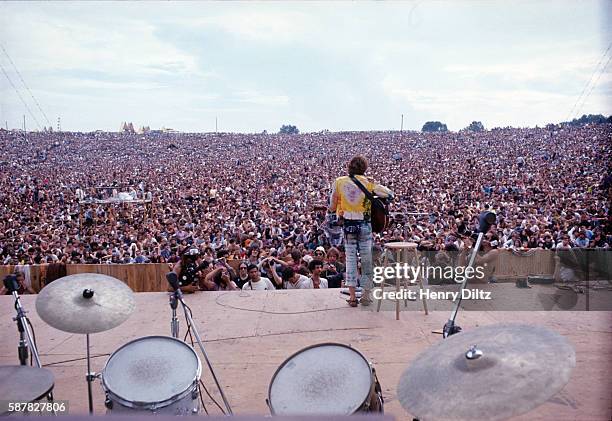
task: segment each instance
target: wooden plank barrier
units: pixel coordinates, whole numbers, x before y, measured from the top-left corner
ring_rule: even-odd
[[[114,265],[110,264],[100,265],[76,264],[74,265],[67,265],[67,275],[82,273],[98,273],[114,277],[124,282],[135,292],[159,292],[166,291],[168,286],[165,275],[169,270],[168,264],[122,264]]]
[[[82,273],[99,273],[114,277],[124,282],[135,292],[165,292],[168,286],[165,275],[170,269],[167,264],[71,264],[66,266],[67,275]],[[501,250],[496,265],[494,276],[499,280],[508,279],[524,278],[531,275],[552,275],[554,271],[554,253],[546,250],[533,250],[526,256],[520,256],[509,250]],[[34,290],[38,292],[44,284],[47,265],[30,265],[30,272],[31,284]],[[0,279],[13,272],[16,266],[9,265],[0,267]],[[227,262],[238,273],[239,260]]]
[[[500,251],[499,258],[497,262],[494,276],[498,279],[508,279],[525,278],[532,275],[548,275],[552,276],[554,272],[554,253],[548,250],[539,250],[537,249],[529,251],[529,255],[525,256],[518,255],[510,250],[502,249]]]

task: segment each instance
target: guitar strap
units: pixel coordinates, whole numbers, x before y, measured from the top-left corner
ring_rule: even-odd
[[[352,175],[348,177],[352,178],[351,179],[360,189],[371,202],[373,202],[375,198],[369,190],[353,175]]]

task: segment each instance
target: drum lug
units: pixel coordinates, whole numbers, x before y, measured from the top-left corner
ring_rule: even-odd
[[[113,408],[113,401],[108,397],[110,396],[106,395],[105,402],[104,401],[105,406],[107,409],[112,410]]]

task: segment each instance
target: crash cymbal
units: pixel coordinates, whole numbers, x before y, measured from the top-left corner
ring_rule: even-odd
[[[31,402],[40,399],[46,395],[53,389],[54,383],[54,377],[50,370],[42,368],[25,366],[0,366],[0,395],[2,399],[0,402],[0,416],[9,413],[8,402]]]
[[[63,277],[44,287],[39,294],[36,301],[36,309],[40,317],[51,326],[66,332],[83,334],[101,332],[114,328],[124,322],[133,312],[135,305],[132,290],[124,283],[117,279],[106,275],[90,273],[84,273]],[[94,291],[89,299],[89,291]]]
[[[527,325],[504,324],[476,328],[453,335],[426,350],[417,357],[402,375],[398,387],[398,398],[406,411],[422,420],[501,420],[527,412],[548,400],[565,386],[575,365],[575,350],[564,337],[544,327]],[[469,351],[475,344],[476,350]]]

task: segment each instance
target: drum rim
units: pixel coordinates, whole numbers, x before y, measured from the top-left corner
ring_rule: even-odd
[[[105,393],[115,401],[123,406],[137,409],[154,410],[165,407],[182,399],[193,391],[197,386],[201,377],[202,365],[199,357],[193,347],[186,343],[174,337],[159,335],[154,335],[137,338],[124,344],[112,353],[106,362],[101,372],[102,386]],[[185,346],[191,350],[196,358],[197,364],[197,370],[195,377],[189,386],[185,390],[174,395],[169,398],[162,401],[148,402],[144,402],[129,400],[119,395],[111,390],[106,382],[104,374],[106,371],[107,367],[113,356],[127,346],[135,342],[141,341],[148,339],[168,339],[179,343]]]
[[[350,349],[359,355],[366,363],[370,371],[370,379],[371,385],[374,381],[374,376],[371,362],[367,359],[363,353],[349,345],[335,342],[325,342],[321,343],[310,345],[295,352],[285,359],[281,365],[277,368],[270,381],[268,389],[268,405],[272,416],[273,415],[278,415],[274,409],[271,397],[271,389],[278,374],[285,365],[296,356],[310,349],[325,346],[337,346]],[[365,405],[371,395],[371,391],[358,406],[351,411],[348,415],[353,414]],[[279,414],[283,416],[288,414]]]
[[[2,364],[0,367],[13,367],[30,369],[34,369],[38,371],[43,370],[46,374],[51,376],[51,384],[48,390],[37,397],[31,400],[26,402],[34,402],[38,401],[42,399],[46,396],[53,391],[55,384],[55,380],[53,372],[51,370],[44,367],[30,366],[13,365],[7,364]],[[0,412],[0,416],[7,416],[11,414],[18,412],[16,411],[8,411],[8,410],[4,412]]]

